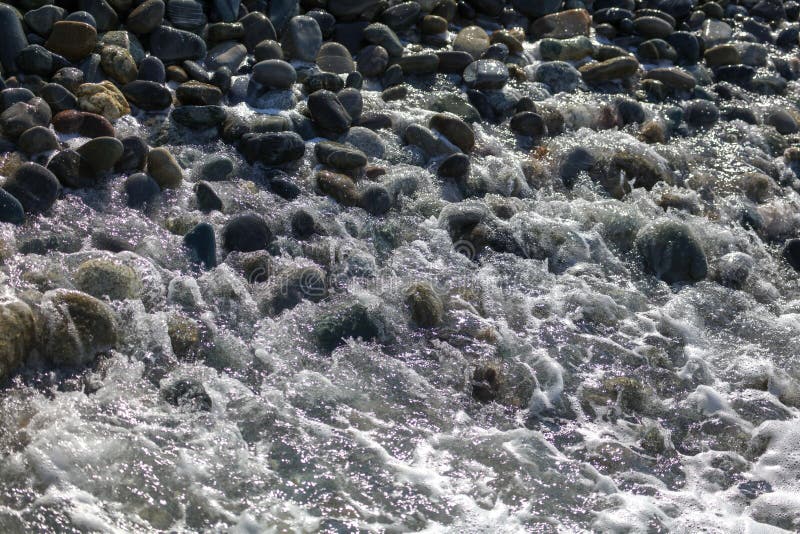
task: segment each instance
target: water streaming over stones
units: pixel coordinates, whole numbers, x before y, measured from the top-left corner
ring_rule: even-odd
[[[7,532],[775,532],[800,530],[800,359],[800,195],[798,2],[771,0],[547,0],[294,1],[289,0],[0,2],[0,333],[0,530]]]

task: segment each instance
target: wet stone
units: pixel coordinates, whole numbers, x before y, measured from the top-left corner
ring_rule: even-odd
[[[636,238],[636,248],[642,259],[646,270],[658,278],[670,284],[677,283],[693,283],[705,278],[708,270],[706,256],[700,243],[688,227],[681,223],[667,220],[655,223],[640,231]]]
[[[227,251],[251,252],[266,249],[273,239],[273,234],[266,222],[263,218],[255,214],[250,213],[236,216],[229,220],[222,229],[223,248]]]
[[[479,60],[472,63],[464,70],[463,77],[465,84],[472,89],[485,90],[500,89],[507,83],[509,76],[508,68],[501,62],[494,60]]]
[[[315,153],[317,160],[321,163],[342,171],[348,171],[360,168],[366,166],[367,162],[367,158],[365,154],[358,149],[339,143],[328,141],[323,141],[315,144]]]

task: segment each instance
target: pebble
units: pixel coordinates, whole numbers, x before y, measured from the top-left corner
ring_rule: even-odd
[[[178,86],[175,92],[176,96],[182,105],[197,105],[202,106],[219,104],[222,99],[222,91],[217,87],[213,85],[191,80]]]
[[[48,317],[48,321],[44,322],[43,343],[44,352],[52,362],[59,365],[80,366],[91,363],[98,354],[116,346],[118,339],[117,324],[112,310],[103,302],[87,294],[77,291],[62,289],[45,292],[42,298],[41,307]]]
[[[469,158],[464,154],[453,154],[442,161],[437,170],[437,174],[441,177],[448,178],[458,178],[463,177],[469,174],[470,166]]]
[[[283,52],[279,43],[273,40],[263,40],[256,45],[254,49],[254,57],[257,62],[274,59],[283,60],[284,58]]]
[[[309,62],[314,62],[321,47],[323,39],[322,34],[317,21],[310,17],[306,16],[296,16],[289,21],[281,39],[281,46],[286,57],[292,59]]]
[[[92,113],[72,110],[68,110],[56,114],[52,119],[52,123],[55,130],[60,133],[69,134],[78,134],[82,136],[91,138],[103,136],[113,137],[115,133],[114,129],[110,122],[104,117],[100,115]]]
[[[352,119],[335,94],[327,90],[319,90],[308,96],[308,107],[312,117],[317,124],[324,130],[336,133],[343,133],[347,131],[351,125]]]
[[[533,80],[540,83],[546,84],[554,95],[563,92],[572,92],[577,88],[581,81],[581,73],[569,63],[562,61],[548,61],[538,65],[533,73]]]
[[[502,89],[507,82],[509,77],[509,72],[507,67],[499,61],[488,59],[482,59],[473,62],[467,66],[463,73],[464,84],[473,89],[484,90]]]
[[[4,189],[0,189],[0,222],[18,225],[23,224],[25,219],[25,212],[21,203],[10,193]]]
[[[193,175],[196,179],[201,180],[215,182],[228,180],[234,169],[233,161],[228,157],[220,155],[213,155],[194,169]]]
[[[366,77],[372,78],[381,76],[388,66],[389,58],[387,51],[382,46],[376,45],[371,45],[366,47],[359,53],[357,70]]]
[[[379,216],[386,214],[390,210],[392,203],[391,195],[384,185],[376,184],[370,184],[361,192],[359,197],[358,206],[367,211],[370,215]]]
[[[384,24],[378,23],[373,23],[363,29],[363,38],[371,43],[375,45],[379,45],[385,49],[390,56],[399,57],[403,56],[404,47],[395,33],[389,27]]]
[[[712,127],[717,121],[719,117],[719,111],[716,105],[712,102],[705,100],[692,100],[684,107],[684,118],[687,124],[694,128],[705,129]]]
[[[646,38],[664,39],[671,35],[674,29],[672,24],[663,18],[655,16],[642,16],[634,19],[633,26],[635,31]]]
[[[278,37],[271,22],[267,16],[257,11],[252,11],[239,20],[244,30],[244,35],[243,42],[249,51],[253,52],[259,43],[266,41],[270,41],[274,42]]]
[[[3,30],[0,34],[0,64],[6,73],[15,73],[17,69],[16,63],[16,59],[21,50],[25,48],[28,44],[28,40],[23,29],[21,22],[16,10],[8,4],[0,3],[0,26]]]
[[[453,73],[462,74],[466,67],[472,63],[474,59],[469,53],[461,51],[446,51],[442,52],[436,52],[439,59],[438,71],[444,73]]]
[[[149,148],[146,142],[141,138],[135,135],[131,135],[120,140],[123,146],[123,152],[115,166],[117,172],[130,173],[144,170],[146,165]]]
[[[130,108],[128,103],[124,96],[114,84],[108,81],[103,81],[99,83],[85,83],[80,86],[76,92],[79,106],[82,110],[100,115],[111,121],[118,119],[130,113]]]
[[[81,145],[76,151],[94,172],[97,176],[110,172],[121,157],[124,150],[122,142],[113,137],[97,137]]]
[[[62,20],[66,15],[66,10],[61,7],[53,5],[42,5],[41,7],[25,12],[23,19],[28,28],[37,34],[42,37],[46,37],[51,33],[53,25],[58,21]]]
[[[51,117],[51,110],[45,101],[38,97],[25,102],[18,102],[12,105],[0,114],[0,125],[4,135],[12,139],[16,139],[25,131],[36,126],[46,126],[50,123]]]
[[[764,124],[774,127],[779,134],[786,135],[790,135],[798,132],[798,125],[796,120],[788,111],[781,109],[775,109],[766,114],[764,118]]]
[[[706,277],[708,270],[707,260],[702,245],[686,225],[672,220],[663,220],[652,224],[641,230],[636,236],[635,245],[647,271],[669,284],[682,283],[691,283],[699,281]]]
[[[18,167],[6,182],[3,188],[20,202],[26,212],[35,214],[47,212],[56,201],[61,191],[61,187],[56,177],[46,167],[33,163],[25,163]]]
[[[179,187],[183,179],[182,169],[175,158],[170,151],[162,147],[158,147],[149,151],[147,158],[147,173],[154,179],[161,189],[173,189]]]
[[[41,97],[48,105],[51,111],[54,115],[67,110],[75,110],[78,106],[77,98],[66,88],[61,85],[54,83],[48,83],[43,86],[39,93]]]
[[[322,193],[331,197],[339,203],[345,206],[356,206],[359,201],[359,193],[353,180],[346,175],[327,171],[319,171],[316,175],[316,182],[317,186]]]
[[[170,117],[174,122],[192,129],[203,129],[221,126],[227,116],[225,109],[221,106],[213,105],[183,105],[172,110]]]
[[[295,70],[288,62],[278,59],[270,59],[256,63],[253,68],[253,79],[257,82],[268,88],[277,89],[287,89],[291,88],[298,78]]]
[[[796,271],[800,272],[800,239],[794,238],[786,241],[782,251],[782,256],[789,265]]]
[[[184,236],[183,241],[184,246],[188,249],[190,258],[195,262],[201,264],[207,269],[211,269],[217,266],[216,249],[216,239],[214,229],[212,225],[204,222],[197,225],[193,228]],[[238,232],[234,226],[233,233]]]
[[[512,0],[512,4],[517,10],[531,18],[535,19],[554,13],[560,8],[562,1],[560,0]]]
[[[475,144],[475,138],[474,133],[471,127],[459,117],[451,113],[437,113],[430,118],[429,127],[439,132],[443,135],[452,143],[464,152],[470,152]]]
[[[424,328],[431,328],[437,326],[442,323],[444,315],[444,303],[439,295],[430,283],[424,282],[416,282],[405,290],[407,304],[410,309],[411,320],[418,326]]]
[[[588,36],[590,34],[591,22],[591,17],[585,9],[572,9],[546,15],[536,20],[532,23],[530,28],[531,36],[535,39],[549,38],[562,39],[584,35]]]
[[[165,109],[172,105],[172,94],[167,87],[157,82],[139,79],[122,86],[122,93],[128,102],[145,111],[156,111]]]
[[[316,63],[321,70],[338,74],[347,74],[355,71],[355,64],[349,51],[341,44],[333,42],[327,42],[321,46],[316,58]]]
[[[212,71],[225,67],[232,72],[237,72],[247,55],[247,49],[243,44],[232,42],[225,42],[216,46],[209,51],[206,57],[205,62],[207,68]],[[205,78],[199,81],[207,81]]]
[[[638,61],[631,56],[622,56],[595,63],[589,63],[580,67],[579,70],[584,81],[589,84],[605,82],[618,79],[623,79],[632,76],[638,71],[640,66]]]
[[[546,134],[546,125],[541,115],[531,111],[524,111],[516,114],[512,117],[509,124],[509,128],[516,134],[538,138]]]
[[[490,47],[490,39],[486,31],[478,26],[467,26],[458,33],[452,45],[454,51],[461,51],[470,54],[474,60],[480,59],[482,53]]]
[[[242,252],[250,252],[267,249],[267,248],[273,240],[273,234],[265,220],[259,215],[252,213],[246,213],[232,218],[225,224],[222,231],[223,247],[227,252],[237,251]]]
[[[127,206],[136,209],[142,209],[153,203],[161,193],[161,189],[156,181],[151,177],[144,173],[135,173],[128,177],[125,182],[123,187],[125,192]]]
[[[329,315],[323,315],[319,317],[313,330],[313,335],[321,349],[330,352],[342,345],[350,338],[371,341],[378,339],[383,328],[380,322],[380,317],[370,311],[367,307],[360,303],[344,306],[334,311]]]
[[[59,145],[58,140],[52,130],[43,126],[35,126],[24,131],[17,141],[20,150],[28,154],[38,154],[44,152],[49,152],[52,150],[57,150]]]
[[[595,47],[591,40],[585,36],[578,36],[567,39],[560,39],[546,38],[539,41],[539,51],[541,58],[545,61],[578,61],[590,56],[594,53]]]
[[[196,184],[194,189],[198,208],[205,213],[213,211],[223,211],[223,204],[221,199],[210,185],[206,182],[201,181]]]
[[[150,53],[166,63],[183,61],[184,60],[196,60],[205,58],[207,54],[206,44],[201,37],[191,32],[161,25],[150,34]],[[176,0],[173,0],[169,3],[171,4]]]
[[[693,90],[696,85],[696,79],[684,70],[678,67],[667,67],[665,68],[658,68],[649,70],[644,76],[644,79],[653,79],[659,81],[668,87],[676,90],[689,91]]]
[[[249,163],[261,162],[266,165],[282,165],[295,162],[303,157],[305,150],[305,144],[300,136],[294,132],[273,132],[271,133],[248,133],[243,136],[239,148],[242,154]]]
[[[167,403],[178,408],[199,411],[210,412],[213,405],[212,400],[206,391],[201,382],[194,379],[181,379],[175,381],[167,386],[162,392],[162,396]]]
[[[127,29],[137,34],[147,34],[159,27],[162,23],[166,8],[165,4],[163,0],[146,0],[135,8],[128,16],[125,23]]]
[[[350,146],[330,141],[323,141],[315,144],[315,156],[320,163],[341,171],[350,171],[367,166],[367,157],[362,151]]]
[[[89,55],[94,49],[97,42],[97,30],[90,25],[82,22],[68,21],[59,21],[54,23],[52,30],[45,44],[46,48],[74,62],[82,59]]]
[[[115,301],[140,298],[142,291],[142,283],[137,274],[131,267],[119,262],[103,258],[87,260],[79,266],[75,275],[75,287],[85,293],[99,299],[107,299]]]

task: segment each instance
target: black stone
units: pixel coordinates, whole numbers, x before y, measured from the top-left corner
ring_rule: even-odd
[[[59,182],[55,175],[43,166],[33,163],[25,163],[16,170],[5,184],[4,189],[18,200],[22,205],[25,211],[29,213],[42,213],[50,209],[58,197],[61,190]]]
[[[188,249],[192,261],[200,263],[206,268],[211,269],[217,265],[216,254],[216,240],[213,227],[208,223],[199,223],[185,235],[183,240],[184,246]]]
[[[223,248],[228,252],[232,251],[249,252],[266,249],[273,240],[273,234],[266,222],[263,218],[255,214],[250,213],[234,217],[227,222],[222,231],[223,243]]]
[[[127,206],[136,209],[142,209],[153,203],[160,194],[161,190],[158,184],[153,178],[146,174],[142,173],[136,173],[127,178],[123,186],[125,193]]]

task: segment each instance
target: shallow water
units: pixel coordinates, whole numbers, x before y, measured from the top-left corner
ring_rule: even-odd
[[[234,181],[215,184],[226,213],[197,211],[191,178],[147,214],[124,207],[118,175],[101,191],[68,191],[49,217],[0,234],[19,246],[34,236],[71,236],[80,251],[12,255],[2,266],[8,293],[68,286],[78,265],[89,258],[110,255],[95,249],[91,236],[101,231],[132,244],[136,253],[117,253],[117,258],[137,271],[144,287],[142,300],[110,303],[121,320],[122,342],[88,370],[55,369],[36,360],[23,369],[0,399],[0,531],[117,532],[581,532],[775,532],[800,528],[800,454],[798,450],[800,296],[797,274],[781,262],[775,239],[796,233],[800,224],[797,178],[759,128],[735,121],[658,146],[639,142],[633,129],[596,131],[600,106],[616,95],[559,95],[548,100],[567,117],[566,133],[534,147],[518,143],[505,126],[477,123],[472,175],[486,195],[464,201],[458,188],[435,177],[436,164],[401,141],[402,125],[428,117],[429,98],[452,90],[451,79],[417,80],[408,100],[384,105],[376,91],[364,90],[365,111],[386,108],[395,120],[395,131],[382,134],[386,173],[379,180],[398,194],[397,208],[378,218],[313,193],[313,140],[301,164],[288,172],[304,193],[291,203],[267,191],[264,169],[249,167],[231,147],[179,137],[169,148],[189,170],[211,154],[224,153],[237,161]],[[671,287],[643,272],[631,247],[636,231],[661,217],[685,222],[701,240],[712,270],[723,255],[741,251],[753,257],[753,271],[742,289],[725,288],[711,277],[692,286]],[[182,234],[202,219],[219,229],[232,213],[261,212],[278,235],[268,263],[244,276],[234,257],[207,273],[193,267],[181,246]],[[568,191],[557,174],[563,154],[578,144],[601,156],[618,150],[645,155],[673,173],[676,184],[634,189],[623,201],[612,199],[584,173]],[[344,303],[360,301],[381,326],[376,342],[352,340],[328,354],[313,341],[314,326]],[[469,205],[531,247],[516,255],[485,250],[470,241],[453,242],[446,228],[446,213]],[[286,290],[287,269],[317,264],[325,269],[326,298],[267,314],[261,304]],[[405,288],[418,280],[430,281],[445,298],[444,324],[431,330],[414,327],[405,308]],[[166,404],[161,391],[174,380],[201,380],[213,404],[209,412]],[[190,359],[175,355],[167,323],[176,315],[193,319],[204,331],[204,346]],[[749,206],[735,180],[743,173],[767,167],[781,185],[766,202]],[[303,243],[289,236],[289,216],[298,206],[315,210],[326,233]],[[482,403],[472,396],[475,367],[494,369],[499,377],[495,402]],[[761,234],[740,222],[744,209],[756,210],[764,222]],[[790,100],[750,94],[756,112]],[[128,118],[117,132],[158,134]],[[673,193],[688,209],[662,208],[658,202]],[[650,118],[664,118],[667,106],[645,104]],[[538,171],[532,180],[523,168],[533,160]],[[516,83],[512,90],[534,92],[530,85]]]

